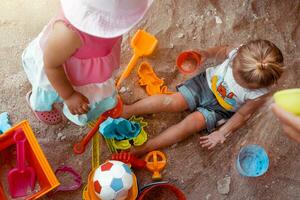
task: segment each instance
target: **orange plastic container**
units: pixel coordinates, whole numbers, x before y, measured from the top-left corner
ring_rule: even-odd
[[[26,146],[26,159],[29,165],[34,168],[37,178],[37,184],[39,184],[40,190],[37,192],[27,197],[26,196],[26,200],[35,200],[44,195],[55,188],[60,184],[56,177],[45,156],[27,120],[24,120],[7,131],[0,136],[0,152],[7,148],[15,144],[13,138],[14,134],[14,130],[21,128],[24,132],[27,139],[28,144]],[[0,200],[6,200],[5,194],[3,190],[0,194]]]
[[[201,56],[198,52],[194,51],[184,51],[177,57],[176,64],[178,68],[179,71],[183,74],[190,74],[194,72],[201,63]],[[196,62],[195,63],[192,68],[188,70],[183,68],[183,64],[188,60]]]

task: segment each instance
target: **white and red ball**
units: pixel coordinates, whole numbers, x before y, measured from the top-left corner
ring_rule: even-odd
[[[113,160],[109,160],[96,169],[94,173],[93,180],[94,187],[96,196],[100,198],[102,200],[123,200],[127,198],[129,190],[132,188],[133,182],[133,178],[131,169],[125,163],[118,161]]]

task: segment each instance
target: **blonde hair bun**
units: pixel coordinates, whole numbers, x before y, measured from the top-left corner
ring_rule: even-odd
[[[276,83],[281,76],[284,70],[283,61],[283,57],[281,52],[277,46],[269,41],[265,40],[253,40],[240,47],[238,51],[234,62],[235,62],[234,66],[238,67],[238,72],[241,78],[246,82],[255,83],[262,87],[267,87],[272,85]]]

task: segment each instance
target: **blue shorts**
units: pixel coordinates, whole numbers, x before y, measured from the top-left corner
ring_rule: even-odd
[[[206,72],[203,72],[188,80],[184,83],[178,86],[177,89],[183,96],[188,104],[190,110],[193,111],[197,110],[202,113],[205,119],[208,132],[214,131],[217,125],[217,122],[223,119],[228,119],[235,113],[230,111],[225,110],[218,102],[208,85],[206,77]]]

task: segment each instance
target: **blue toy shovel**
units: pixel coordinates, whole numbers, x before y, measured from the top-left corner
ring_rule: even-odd
[[[17,129],[14,135],[14,140],[16,144],[17,156],[17,167],[10,170],[8,174],[8,179],[9,189],[10,193],[13,198],[26,196],[29,188],[30,188],[32,192],[34,190],[36,174],[33,168],[28,166],[25,166],[25,144],[27,140],[24,133],[21,129]]]

